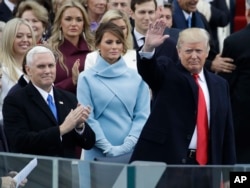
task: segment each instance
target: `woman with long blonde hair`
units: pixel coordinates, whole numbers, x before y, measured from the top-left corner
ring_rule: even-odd
[[[2,91],[0,101],[0,108],[2,108],[2,104],[4,99],[8,92],[17,82],[20,77],[23,73],[22,66],[25,55],[28,49],[36,44],[35,36],[33,30],[28,22],[23,19],[19,18],[14,18],[7,22],[4,28],[2,35],[0,53],[0,61],[2,65]]]
[[[84,65],[86,56],[93,48],[93,36],[90,30],[89,23],[86,10],[78,1],[69,0],[71,1],[65,1],[56,13],[51,36],[48,40],[49,44],[58,56],[57,69],[55,84],[56,87],[67,90],[73,93],[76,93],[76,87],[78,76],[80,71],[84,70]]]

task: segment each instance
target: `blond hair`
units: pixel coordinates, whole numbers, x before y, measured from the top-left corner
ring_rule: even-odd
[[[78,8],[81,12],[83,16],[84,22],[84,26],[82,34],[82,36],[86,41],[90,50],[92,50],[94,49],[93,45],[94,41],[94,39],[93,35],[90,30],[90,26],[87,13],[84,7],[77,1],[76,1],[68,0],[70,1],[65,1],[59,9],[57,13],[56,14],[54,22],[51,36],[48,41],[48,42],[51,46],[54,52],[55,51],[57,53],[58,57],[58,61],[60,65],[67,73],[67,75],[69,71],[64,61],[63,54],[60,52],[59,47],[64,42],[64,38],[63,37],[60,39],[61,26],[61,22],[62,16],[65,10],[69,8],[74,7]]]
[[[27,26],[29,28],[32,35],[32,46],[36,44],[36,41],[34,33],[32,28],[29,23],[25,20],[20,18],[14,18],[9,21],[6,24],[3,31],[3,35],[1,45],[0,59],[3,66],[8,70],[8,74],[11,80],[15,82],[16,81],[19,79],[18,74],[15,68],[19,66],[15,58],[15,53],[13,49],[13,45],[16,38],[17,33],[19,28],[22,24]]]
[[[21,2],[18,7],[17,11],[16,16],[17,17],[21,18],[24,12],[28,10],[31,10],[35,16],[36,16],[38,20],[42,22],[45,29],[48,27],[49,22],[49,18],[47,9],[45,8],[41,5],[35,1],[27,0],[22,2]]]
[[[200,28],[189,28],[180,32],[179,35],[177,43],[177,49],[180,49],[183,43],[187,43],[204,42],[206,44],[207,50],[208,51],[210,50],[209,39],[210,41],[210,36],[208,32],[204,29]]]

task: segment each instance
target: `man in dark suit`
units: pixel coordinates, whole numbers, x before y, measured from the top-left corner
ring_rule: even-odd
[[[217,33],[218,27],[224,27],[228,25],[230,21],[231,17],[231,14],[227,5],[227,4],[226,0],[209,0],[211,1],[204,0],[200,0],[198,3],[198,10],[205,16],[211,30],[211,33],[214,40],[215,46],[217,51],[221,51],[219,50],[219,46],[218,31]]]
[[[222,56],[230,57],[234,60],[233,64],[236,65],[236,69],[231,73],[221,73],[220,75],[225,78],[228,82],[230,87],[230,91],[232,107],[234,123],[235,131],[236,151],[237,159],[237,163],[243,163],[245,164],[250,163],[250,150],[248,142],[247,143],[245,139],[249,137],[250,131],[249,123],[250,105],[249,95],[250,93],[250,84],[249,86],[250,78],[250,49],[249,45],[250,39],[250,0],[246,0],[246,17],[248,24],[245,28],[228,36],[224,41]]]
[[[17,0],[2,0],[2,2],[0,4],[0,21],[8,22],[10,19],[14,17],[13,15],[13,11],[17,3]]]
[[[69,92],[54,88],[53,84],[56,74],[55,58],[51,50],[43,46],[36,46],[29,50],[26,56],[26,71],[30,81],[28,85],[10,94],[5,98],[3,106],[4,127],[6,132],[7,139],[10,146],[10,152],[59,157],[73,158],[77,158],[75,147],[79,146],[85,149],[89,149],[93,147],[95,142],[95,134],[86,122],[90,111],[89,107],[80,106],[75,96]],[[67,188],[71,187],[72,183],[71,170],[71,163],[62,162],[59,166],[59,186]],[[51,180],[52,175],[50,171],[40,178],[40,184],[34,187],[49,187],[52,185]],[[47,97],[53,100],[47,102]],[[43,172],[39,171],[33,176]]]
[[[132,10],[131,16],[134,21],[134,27],[132,31],[132,34],[134,42],[134,49],[140,49],[144,44],[145,35],[148,29],[149,23],[155,21],[156,17],[157,4],[156,0],[131,0],[131,12]],[[172,59],[173,61],[177,61],[178,60],[178,56],[177,54],[175,41],[170,36],[170,38],[164,41],[161,45],[156,48],[156,55],[161,56],[163,55],[168,57]]]
[[[163,42],[167,38],[163,35],[164,25],[159,19],[155,24],[149,27],[144,47],[138,55],[138,70],[142,77],[156,94],[155,102],[150,115],[141,133],[140,137],[132,155],[131,161],[139,160],[164,162],[168,164],[199,164],[203,165],[210,164],[216,165],[229,164],[234,164],[236,161],[235,154],[234,135],[228,86],[225,80],[203,68],[204,64],[209,52],[209,35],[204,29],[196,28],[185,29],[181,32],[177,43],[177,47],[180,63],[175,64],[170,59],[153,55],[154,48]],[[200,95],[204,93],[205,102],[201,107],[206,108],[204,115],[208,116],[203,118],[207,124],[203,124],[205,128],[210,130],[206,134],[199,131],[199,113],[201,108],[198,108],[198,90]],[[206,136],[205,142],[202,143],[202,147],[207,146],[207,150],[202,152],[205,160],[201,163],[198,159],[200,159],[199,150],[199,136]],[[198,76],[199,87],[192,76]]]
[[[185,29],[191,27],[196,27],[206,29],[210,34],[210,48],[209,55],[208,57],[205,65],[207,69],[213,72],[219,72],[223,71],[230,72],[235,68],[231,63],[233,60],[229,58],[225,57],[221,57],[221,54],[217,50],[211,33],[212,33],[211,29],[204,15],[201,14],[197,9],[197,7],[198,1],[188,0],[173,0],[172,5],[173,3],[173,28]],[[188,18],[190,18],[191,22],[189,26],[188,24]],[[222,69],[225,65],[226,68]]]
[[[89,107],[84,107],[78,104],[76,97],[65,91],[60,90],[53,87],[53,83],[56,75],[55,58],[52,53],[48,48],[41,46],[36,46],[27,53],[26,59],[27,63],[26,67],[26,71],[31,81],[27,86],[7,96],[4,101],[3,110],[4,124],[7,137],[12,152],[32,154],[73,158],[76,158],[75,150],[75,146],[78,145],[85,149],[89,149],[95,144],[95,134],[85,121],[90,111]],[[56,107],[57,115],[55,118],[46,101],[48,94],[52,95],[54,104]]]

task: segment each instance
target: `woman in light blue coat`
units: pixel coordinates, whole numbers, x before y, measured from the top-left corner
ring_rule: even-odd
[[[100,24],[96,32],[96,40],[95,44],[99,51],[95,65],[87,70],[80,73],[77,86],[77,95],[78,99],[81,104],[91,106],[92,112],[88,120],[88,123],[94,131],[96,135],[96,143],[94,148],[84,152],[84,160],[92,160],[97,157],[108,157],[117,156],[132,152],[138,138],[150,112],[150,95],[149,88],[136,71],[128,67],[121,56],[127,49],[124,35],[120,27],[119,27],[111,22]]]

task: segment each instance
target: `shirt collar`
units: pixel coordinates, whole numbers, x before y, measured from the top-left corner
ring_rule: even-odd
[[[134,34],[136,41],[142,40],[140,39],[144,37],[146,37],[140,33],[137,31],[136,32],[136,28],[134,28]]]
[[[9,9],[13,12],[14,9],[16,5],[8,0],[4,0],[5,3]]]
[[[192,18],[192,12],[190,13],[188,13],[183,10],[183,13],[186,20],[187,20],[189,16]]]
[[[38,91],[44,99],[46,102],[47,104],[47,98],[49,94],[52,96],[54,102],[54,97],[53,86],[49,93],[46,91],[33,84],[34,86]]]
[[[199,79],[201,82],[205,82],[205,77],[203,68],[198,75],[199,75]]]

